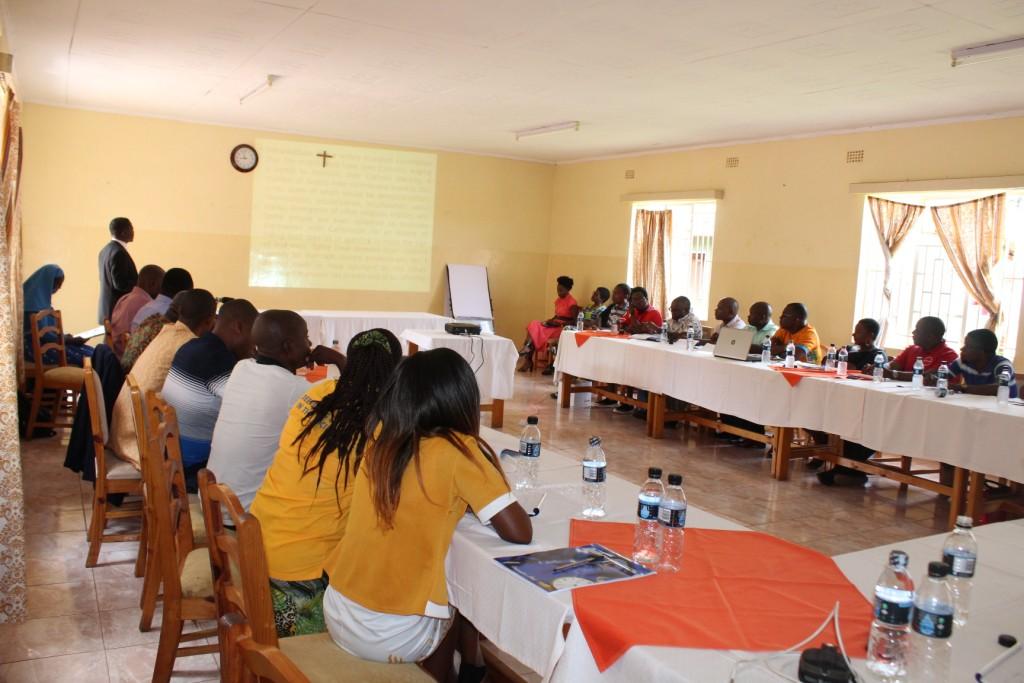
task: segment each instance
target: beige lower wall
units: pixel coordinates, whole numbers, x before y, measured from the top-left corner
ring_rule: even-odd
[[[130,216],[136,228],[136,241],[129,247],[138,266],[154,261],[164,267],[181,266],[190,269],[197,285],[220,295],[250,298],[258,307],[425,311],[444,312],[444,265],[449,262],[487,265],[499,333],[518,338],[525,323],[545,307],[551,288],[546,282],[553,165],[438,151],[436,207],[431,290],[424,293],[248,288],[249,230],[252,176],[235,172],[228,162],[229,151],[238,143],[270,137],[304,140],[312,138],[27,104],[24,109],[25,156],[23,178],[24,271],[26,276],[43,263],[57,262],[66,272],[66,285],[55,298],[69,331],[93,327],[98,293],[97,254],[109,238],[107,224],[114,215]]]
[[[1017,175],[1024,172],[1024,118],[1009,118],[757,143],[560,165],[555,172],[548,281],[560,273],[576,276],[581,291],[600,285],[610,286],[626,276],[631,203],[621,198],[628,193],[719,189],[726,193],[718,208],[711,288],[711,301],[734,295],[745,309],[755,299],[769,300],[778,312],[789,301],[805,302],[824,343],[846,341],[852,328],[857,281],[863,196],[849,193],[849,184],[859,182]],[[846,164],[846,151],[865,150],[863,163]],[[1016,365],[1024,366],[1024,327],[1017,346]],[[725,168],[726,157],[740,157],[740,167]],[[634,170],[635,180],[624,179],[625,170]]]

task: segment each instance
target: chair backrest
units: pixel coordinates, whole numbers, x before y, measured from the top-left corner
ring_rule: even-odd
[[[104,343],[114,348],[114,337],[110,320],[108,317],[103,320],[104,336]]]
[[[269,681],[273,683],[311,683],[308,678],[292,661],[289,657],[276,647],[258,643],[253,638],[251,629],[243,616],[237,613],[230,613],[220,618],[220,625],[232,645],[240,654],[244,670],[243,681]]]
[[[175,410],[155,392],[149,391],[146,395],[147,412],[146,416],[147,448],[139,455],[146,464],[142,467],[146,483],[147,503],[153,511],[152,539],[155,544],[160,575],[163,583],[165,605],[181,600],[181,572],[188,554],[195,546],[180,450],[178,425]]]
[[[198,473],[199,488],[209,547],[211,565],[220,616],[234,612],[242,613],[250,624],[257,642],[276,646],[277,640],[272,601],[269,589],[269,577],[259,521],[247,514],[234,492],[226,484],[218,484],[212,471],[204,469]],[[225,524],[226,517],[235,531],[229,530]],[[249,573],[248,584],[244,576]]]
[[[84,386],[90,419],[91,439],[94,453],[96,478],[95,485],[98,494],[103,496],[106,486],[107,471],[105,446],[109,438],[109,433],[104,396],[103,387],[98,374],[93,370],[91,359],[87,356],[83,361],[84,379]]]
[[[63,367],[67,365],[67,359],[60,311],[52,309],[43,309],[30,315],[30,333],[33,352],[33,359],[35,367],[40,370],[45,367]],[[51,349],[57,352],[57,364],[44,365],[43,356]],[[51,334],[47,341],[43,341],[47,334]]]

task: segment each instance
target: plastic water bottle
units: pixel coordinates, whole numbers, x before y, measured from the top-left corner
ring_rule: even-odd
[[[769,363],[771,360],[771,338],[766,336],[762,342],[761,361],[763,363]]]
[[[660,529],[659,520],[659,508],[665,490],[661,480],[662,470],[656,467],[650,467],[648,471],[648,478],[640,488],[637,513],[637,524],[634,537],[633,554],[634,561],[648,566],[656,566],[659,556]]]
[[[686,335],[686,351],[692,351],[694,347],[695,339],[695,335],[694,330],[691,326],[687,326]]]
[[[912,385],[913,389],[918,390],[922,389],[924,386],[924,365],[922,357],[918,357],[913,366],[913,370]]]
[[[785,346],[785,360],[784,364],[786,368],[795,368],[795,344],[791,341]]]
[[[1009,400],[1010,394],[1011,374],[1009,370],[1005,368],[999,373],[998,379],[997,396],[997,404],[1001,406],[1007,405]]]
[[[583,489],[584,503],[583,516],[590,519],[601,518],[605,516],[606,489],[605,488],[607,459],[602,448],[602,439],[596,435],[589,438],[589,444],[583,459]]]
[[[887,362],[886,354],[880,349],[876,354],[874,361],[873,378],[873,382],[884,382],[884,368]]]
[[[946,580],[948,566],[940,561],[929,562],[927,577],[918,585],[912,614],[911,655],[908,667],[909,679],[912,683],[940,683],[948,680],[952,646],[950,640],[952,634],[954,609],[950,590]]]
[[[331,348],[335,351],[339,353],[343,353],[340,343],[338,339],[334,339],[331,344]]]
[[[914,596],[914,584],[907,571],[908,555],[900,550],[892,550],[889,555],[888,565],[884,568],[875,587],[874,616],[870,632],[867,655],[867,668],[878,677],[893,683],[905,680],[910,649],[910,625]]]
[[[848,361],[849,353],[846,347],[844,346],[838,350],[837,357],[836,370],[838,378],[846,378],[848,375]]]
[[[682,566],[687,505],[685,493],[682,487],[683,477],[679,474],[670,474],[664,496],[661,502],[659,513],[659,524],[661,528],[661,542],[659,550],[658,571],[663,572],[677,572]]]
[[[943,561],[949,568],[948,584],[952,595],[955,610],[954,623],[959,628],[966,623],[969,613],[971,592],[977,559],[978,546],[972,530],[973,523],[970,516],[957,516],[956,526],[953,531],[946,539],[943,546]]]
[[[581,310],[577,315],[576,322],[576,330],[584,330],[584,314]]]
[[[825,365],[825,370],[836,370],[837,354],[837,350],[834,344],[830,344],[827,353]]]
[[[527,424],[521,435],[520,440],[517,474],[515,485],[516,489],[534,488],[537,486],[539,462],[541,451],[541,433],[538,426],[538,416],[528,416]]]
[[[936,395],[940,398],[946,397],[948,393],[949,381],[949,369],[947,363],[942,363],[937,371],[936,388]]]
[[[668,324],[667,322],[663,322],[660,335],[660,339],[661,343],[669,343],[669,337]]]

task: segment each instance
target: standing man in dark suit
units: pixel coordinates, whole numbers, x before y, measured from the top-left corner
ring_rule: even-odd
[[[98,260],[100,284],[100,291],[98,311],[98,321],[101,325],[104,320],[110,318],[113,308],[118,300],[133,289],[138,279],[138,273],[134,262],[127,249],[127,244],[134,240],[134,230],[129,218],[118,217],[111,220],[109,228],[112,239],[100,252]]]

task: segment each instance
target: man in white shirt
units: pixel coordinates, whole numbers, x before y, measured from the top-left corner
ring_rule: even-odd
[[[717,305],[714,314],[715,319],[720,323],[708,341],[713,344],[717,342],[718,336],[723,328],[744,329],[747,325],[739,316],[739,304],[737,300],[731,297],[727,297],[720,300]]]
[[[236,364],[225,386],[219,414],[214,430],[207,468],[213,472],[219,482],[228,485],[238,497],[244,508],[248,509],[276,453],[281,432],[293,405],[312,386],[304,378],[296,375],[295,371],[311,362],[328,363],[343,367],[345,356],[321,345],[311,351],[306,321],[294,311],[268,310],[258,316],[252,327],[252,341],[255,347],[255,356]]]

